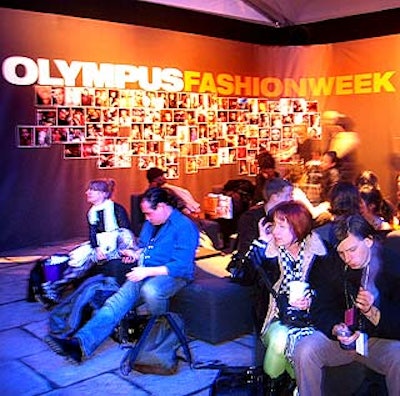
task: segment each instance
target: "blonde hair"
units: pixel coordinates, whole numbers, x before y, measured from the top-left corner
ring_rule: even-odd
[[[105,193],[107,199],[111,198],[112,195],[114,191],[115,187],[116,184],[114,179],[109,178],[106,178],[102,179],[94,179],[89,182],[89,184],[88,189],[96,191],[100,191]]]

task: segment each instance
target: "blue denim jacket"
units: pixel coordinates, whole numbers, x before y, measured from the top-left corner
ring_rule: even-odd
[[[194,262],[196,250],[199,242],[199,232],[197,227],[191,220],[175,208],[170,216],[157,233],[155,237],[152,237],[155,227],[148,221],[145,222],[141,231],[139,239],[139,247],[144,247],[143,256],[143,265],[147,267],[166,266],[170,276],[178,278],[193,279],[194,273]]]

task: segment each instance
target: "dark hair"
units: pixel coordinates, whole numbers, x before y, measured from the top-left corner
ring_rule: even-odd
[[[157,187],[153,187],[146,190],[143,195],[141,201],[146,200],[150,205],[151,209],[155,209],[159,203],[165,203],[170,206],[176,208],[178,203],[176,195],[172,194],[168,189]]]
[[[351,234],[355,236],[360,239],[373,238],[376,233],[372,226],[359,214],[353,214],[355,215],[346,216],[341,218],[335,222],[334,228],[334,232],[339,244]]]
[[[268,202],[272,195],[280,192],[286,187],[292,187],[292,184],[287,180],[278,177],[274,177],[265,181],[263,192],[263,195],[265,202]]]
[[[313,223],[312,216],[308,209],[301,202],[295,201],[290,201],[286,202],[283,202],[277,205],[273,210],[273,216],[279,219],[285,219],[291,227],[296,237],[297,241],[301,241],[305,239],[312,231]]]
[[[357,177],[355,181],[355,185],[359,188],[366,185],[369,186],[374,187],[379,189],[379,187],[378,176],[373,172],[369,170],[364,170],[364,171],[360,173]]]
[[[395,212],[393,205],[388,201],[384,199],[380,189],[374,187],[369,185],[365,185],[360,188],[360,196],[363,201],[368,205],[374,205],[374,214],[383,217],[384,220],[390,223],[393,219]]]
[[[260,170],[261,169],[275,169],[276,166],[274,157],[269,153],[270,152],[265,151],[261,153],[256,157]]]
[[[149,169],[148,169],[146,173],[146,177],[149,183],[153,182],[155,179],[165,174],[165,171],[159,168],[154,167]]]
[[[329,199],[331,206],[330,212],[335,216],[346,216],[359,213],[360,211],[360,194],[358,188],[350,182],[339,182],[333,186],[331,190],[329,195]]]
[[[338,163],[338,159],[336,151],[327,151],[323,153],[323,155],[327,155],[331,160],[332,163]]]
[[[100,191],[106,193],[106,197],[107,199],[111,197],[114,191],[115,187],[115,180],[110,178],[106,179],[94,179],[90,181],[89,182],[88,189],[96,191]]]
[[[365,185],[360,188],[360,196],[363,201],[368,205],[373,205],[373,208],[374,214],[380,215],[381,214],[381,210],[383,199],[381,192],[377,188],[367,185]]]

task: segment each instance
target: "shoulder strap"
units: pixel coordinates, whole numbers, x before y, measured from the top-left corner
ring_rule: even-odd
[[[259,256],[260,253],[259,248],[264,249],[265,251],[265,246],[260,242],[258,240],[254,240],[250,246],[248,252],[245,254],[250,257],[254,257],[254,260],[250,259],[249,261],[255,269],[261,278],[268,290],[275,299],[277,298],[277,293],[274,288],[264,269],[263,269],[261,265],[262,261]]]
[[[177,336],[180,343],[183,349],[185,355],[190,367],[192,367],[192,357],[190,349],[187,340],[186,336],[178,325],[172,314],[168,312],[169,313],[167,313],[163,315],[167,320],[169,324]]]
[[[149,321],[146,326],[138,341],[136,342],[134,346],[130,348],[123,358],[120,364],[120,371],[124,376],[128,376],[131,370],[133,365],[137,358],[139,353],[143,346],[147,337],[155,323],[158,317],[159,316],[153,316]]]

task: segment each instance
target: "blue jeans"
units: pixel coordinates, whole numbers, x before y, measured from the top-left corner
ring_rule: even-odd
[[[368,348],[369,352],[367,357],[362,356],[353,351],[347,351],[340,348],[338,341],[333,341],[326,337],[323,333],[317,331],[311,335],[301,338],[297,343],[294,352],[294,357],[296,378],[300,395],[310,395],[315,396],[322,395],[322,368],[326,366],[338,366],[348,364],[354,361],[358,361],[373,370],[386,376],[386,383],[389,395],[394,396],[400,395],[400,341],[377,338],[369,338],[368,343]]]
[[[188,283],[187,279],[179,278],[175,278],[165,275],[152,277],[140,282],[136,282],[126,281],[117,293],[116,293],[107,300],[102,308],[95,314],[91,320],[74,335],[79,341],[83,352],[85,356],[90,356],[101,343],[111,334],[113,330],[123,317],[134,307],[143,302],[147,304],[149,310],[152,315],[158,315],[167,312],[168,308],[169,299]]]

